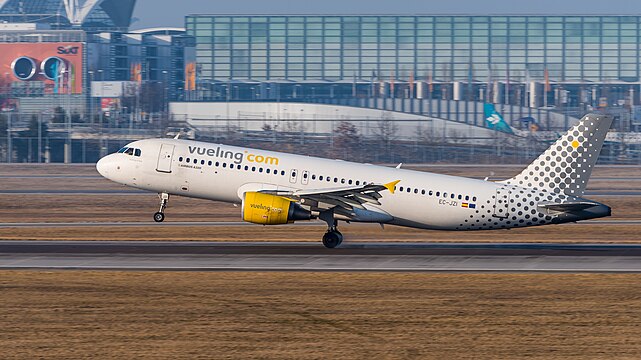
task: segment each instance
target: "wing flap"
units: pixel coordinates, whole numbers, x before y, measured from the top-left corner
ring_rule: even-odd
[[[310,190],[277,191],[273,190],[265,190],[261,192],[287,197],[317,211],[325,211],[333,209],[342,209],[344,213],[352,213],[355,209],[366,210],[364,204],[370,204],[381,205],[379,200],[384,196],[380,193],[386,190],[394,193],[395,187],[400,181],[399,180],[385,184],[367,184],[360,186],[353,186],[341,188]]]

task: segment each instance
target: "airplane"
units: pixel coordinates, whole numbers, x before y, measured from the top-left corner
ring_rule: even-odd
[[[96,163],[97,172],[109,180],[132,187],[159,193],[160,207],[153,217],[156,222],[163,222],[170,196],[183,196],[239,204],[243,221],[263,225],[279,225],[315,219],[326,221],[328,228],[321,240],[326,248],[335,248],[343,242],[343,236],[338,229],[338,221],[395,225],[422,229],[453,230],[461,231],[507,229],[565,223],[610,216],[611,207],[582,197],[613,119],[610,115],[588,114],[519,174],[512,178],[496,182],[388,167],[230,146],[175,138],[141,140],[130,143],[115,153],[105,156]]]

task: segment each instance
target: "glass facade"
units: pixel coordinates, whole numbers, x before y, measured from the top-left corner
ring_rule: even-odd
[[[639,46],[641,16],[235,16],[193,15],[186,18],[187,32],[196,39],[196,53],[199,80],[221,81],[236,80],[272,81],[276,80],[309,81],[333,81],[358,79],[415,80],[449,82],[457,81],[470,82],[509,81],[513,82],[544,81],[545,77],[556,83],[630,83],[639,81]]]

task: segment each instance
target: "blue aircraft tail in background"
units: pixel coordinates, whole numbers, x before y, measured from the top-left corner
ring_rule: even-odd
[[[492,129],[510,134],[514,134],[512,128],[508,125],[500,114],[496,110],[495,106],[493,104],[487,103],[484,106],[484,113],[486,124],[489,129]]]

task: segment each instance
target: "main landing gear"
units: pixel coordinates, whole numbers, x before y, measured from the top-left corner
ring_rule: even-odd
[[[323,236],[322,240],[323,244],[326,248],[336,248],[342,243],[343,239],[343,235],[337,230],[338,222],[334,218],[333,212],[322,212],[319,217],[321,220],[325,221],[328,225],[328,230]]]
[[[160,199],[160,207],[159,211],[154,214],[154,221],[157,222],[163,222],[165,218],[164,211],[166,209],[168,202],[169,198],[169,194],[165,193],[161,193],[158,195]]]
[[[342,242],[343,240],[343,235],[336,229],[328,229],[328,230],[323,236],[322,240],[323,244],[326,248],[330,248],[330,249],[338,247]]]

